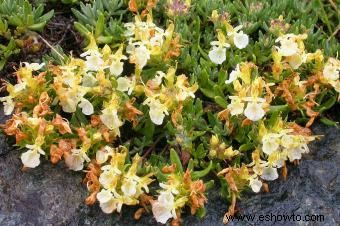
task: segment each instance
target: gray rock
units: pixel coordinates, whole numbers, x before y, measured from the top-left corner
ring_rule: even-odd
[[[70,171],[61,164],[54,166],[45,160],[38,168],[25,172],[21,171],[20,151],[10,148],[3,135],[0,139],[0,150],[6,150],[0,158],[0,225],[32,225],[36,226],[59,225],[158,225],[151,215],[142,217],[141,221],[135,221],[132,216],[136,208],[123,206],[122,214],[115,214],[107,215],[101,212],[100,208],[96,205],[89,207],[83,204],[87,194],[86,188],[82,183],[83,174]],[[250,192],[243,195],[238,203],[239,216],[250,214],[255,216],[255,221],[248,220],[234,220],[228,225],[336,225],[340,224],[339,211],[340,204],[338,199],[340,188],[339,183],[340,179],[338,169],[339,163],[340,138],[339,129],[318,124],[313,129],[315,134],[324,134],[323,138],[310,145],[311,152],[303,158],[299,166],[289,166],[288,181],[281,180],[270,183],[270,193],[254,194]],[[189,215],[187,210],[183,217],[183,225],[222,225],[223,214],[228,209],[228,203],[220,197],[217,185],[208,193],[207,215],[203,220]],[[277,217],[281,214],[292,214],[304,216],[308,214],[323,215],[324,221],[309,222],[305,221],[284,221]],[[271,217],[270,221],[259,221],[260,215]]]

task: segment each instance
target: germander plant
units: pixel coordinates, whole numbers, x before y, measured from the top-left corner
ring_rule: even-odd
[[[136,219],[151,211],[157,222],[164,223],[171,219],[173,225],[178,225],[187,206],[191,214],[202,218],[206,213],[207,192],[214,182],[208,178],[213,174],[220,184],[222,195],[228,199],[229,208],[222,222],[227,223],[230,216],[235,214],[236,202],[243,190],[251,189],[255,192],[268,191],[268,181],[279,179],[279,174],[288,178],[288,163],[298,163],[304,154],[309,152],[308,144],[319,137],[311,134],[310,127],[319,116],[328,124],[336,123],[324,117],[324,112],[332,107],[339,99],[339,79],[340,61],[315,48],[314,38],[316,34],[301,25],[312,26],[308,17],[293,23],[290,13],[286,19],[275,12],[271,14],[265,0],[252,4],[238,1],[221,5],[218,0],[209,2],[202,0],[194,2],[177,0],[159,1],[131,0],[118,6],[131,12],[119,18],[119,34],[107,32],[106,22],[113,20],[116,15],[104,10],[104,5],[99,1],[87,6],[81,4],[83,14],[79,11],[74,11],[81,22],[75,24],[87,40],[87,46],[79,57],[59,54],[58,63],[44,62],[40,64],[24,62],[16,72],[17,84],[7,83],[7,96],[2,98],[5,115],[13,115],[2,127],[5,134],[15,137],[17,147],[23,150],[20,157],[25,168],[36,168],[44,157],[54,164],[63,161],[70,170],[87,172],[84,181],[90,194],[85,201],[88,206],[98,202],[104,213],[121,212],[124,206],[141,205],[135,214]],[[294,11],[298,8],[292,0],[277,4],[280,9],[290,8]],[[236,16],[247,9],[254,11],[241,18]],[[338,44],[333,44],[326,51],[332,53]],[[276,16],[267,20],[260,15]],[[262,23],[252,23],[254,18]],[[85,17],[95,10],[92,17]],[[266,32],[258,31],[259,26]]]

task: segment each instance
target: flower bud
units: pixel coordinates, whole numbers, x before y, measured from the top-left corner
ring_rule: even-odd
[[[215,135],[213,135],[210,140],[211,147],[212,146],[217,146],[219,144],[219,140],[217,136]]]

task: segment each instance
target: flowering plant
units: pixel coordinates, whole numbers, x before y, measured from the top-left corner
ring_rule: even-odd
[[[136,220],[146,213],[152,213],[156,221],[164,224],[170,219],[173,225],[178,225],[187,206],[191,214],[202,218],[207,212],[204,206],[208,202],[207,193],[213,182],[206,180],[214,174],[221,185],[222,193],[227,195],[230,206],[223,220],[226,224],[230,216],[236,214],[236,202],[243,190],[250,189],[255,192],[269,192],[269,181],[288,177],[288,164],[297,164],[305,153],[309,152],[308,144],[319,137],[311,133],[310,127],[317,118],[328,124],[337,123],[325,117],[324,112],[334,106],[339,99],[340,83],[339,79],[340,61],[332,56],[332,49],[325,51],[309,44],[314,35],[279,15],[267,21],[263,20],[265,35],[259,29],[262,25],[234,19],[247,7],[259,18],[259,11],[267,12],[264,6],[267,1],[234,7],[228,3],[218,12],[218,0],[208,4],[203,0],[195,2],[180,0],[163,1],[145,0],[131,0],[127,2],[114,0],[107,3],[99,0],[87,5],[81,4],[81,10],[72,10],[79,20],[74,26],[84,36],[86,45],[83,52],[79,56],[59,54],[59,64],[52,60],[39,63],[23,62],[15,72],[16,84],[6,83],[7,96],[0,97],[5,115],[11,116],[1,127],[4,133],[15,138],[17,147],[23,150],[20,157],[24,168],[35,168],[43,161],[49,159],[53,165],[63,161],[70,170],[86,172],[84,181],[90,194],[85,201],[89,206],[97,202],[104,213],[123,212],[123,206],[140,205],[135,215]],[[131,11],[115,20],[111,19],[121,11]],[[244,12],[245,18],[250,20],[249,12]],[[288,1],[279,7],[289,7]]]

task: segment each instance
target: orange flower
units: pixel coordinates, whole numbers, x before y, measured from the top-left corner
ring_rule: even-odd
[[[91,118],[91,126],[94,127],[99,126],[97,125],[101,124],[101,121],[99,115],[92,115]]]
[[[206,195],[205,197],[204,193],[206,189],[204,182],[201,180],[192,181],[190,172],[188,169],[183,176],[183,180],[184,186],[188,187],[191,192],[190,191],[190,196],[189,200],[191,209],[191,214],[194,215],[197,211],[199,208],[203,207],[207,200]]]
[[[16,141],[17,144],[20,143],[20,142],[28,137],[27,134],[23,133],[21,130],[17,130],[16,135],[15,133]]]
[[[88,147],[92,146],[91,145],[91,140],[89,137],[88,139],[87,132],[84,128],[77,128],[76,130],[80,139],[83,143],[83,146]]]
[[[5,125],[1,125],[1,128],[3,128],[5,133],[10,136],[12,136],[16,134],[18,129],[18,127],[21,123],[22,125],[22,120],[17,116],[19,115],[14,114],[11,118],[6,121]]]
[[[60,134],[64,135],[64,134],[68,133],[72,133],[72,131],[67,120],[62,118],[59,114],[56,114],[56,117],[53,119],[52,124],[56,127],[58,128]]]
[[[67,152],[70,151],[70,150],[75,148],[76,146],[77,141],[74,139],[69,140],[63,139],[61,139],[58,144],[59,148],[63,150],[63,152]]]
[[[158,2],[158,0],[148,0],[147,4],[147,8],[151,9],[155,7],[156,7],[156,6]]]
[[[168,52],[165,54],[165,58],[166,60],[170,59],[174,57],[178,57],[181,53],[181,49],[182,45],[180,44],[178,43],[180,43],[180,39],[179,35],[175,35],[177,36],[171,40]]]
[[[297,108],[297,106],[294,100],[293,96],[290,91],[289,88],[289,86],[291,83],[292,82],[291,79],[287,79],[283,81],[282,81],[281,85],[280,83],[276,90],[276,95],[282,91],[282,96],[293,111],[295,111]]]
[[[252,121],[247,118],[243,120],[241,125],[243,126],[247,126],[252,124]]]
[[[39,104],[34,107],[33,112],[33,116],[36,117],[42,117],[46,115],[51,113],[49,106],[50,102],[50,99],[47,93],[48,92],[43,92],[40,96],[39,100]]]
[[[162,172],[165,173],[173,173],[174,172],[176,168],[176,164],[172,164],[169,166],[165,166],[162,168]]]
[[[104,126],[100,128],[100,132],[102,135],[105,141],[109,143],[113,142],[115,136],[112,135],[109,130],[106,126]]]
[[[128,120],[133,123],[133,127],[137,126],[138,122],[137,117],[139,115],[143,115],[143,112],[139,111],[138,109],[133,106],[134,100],[135,102],[135,98],[132,98],[132,99],[125,103],[125,110],[124,115],[126,118]]]
[[[191,189],[190,199],[191,205],[191,214],[194,215],[197,211],[197,210],[205,205],[203,204],[207,202],[207,199],[204,194],[205,190],[205,185],[203,181],[201,180],[197,180],[199,181],[192,182],[190,187]]]
[[[59,147],[55,145],[51,145],[50,148],[50,160],[52,164],[54,164],[58,163],[61,159],[63,155],[63,153],[62,149],[58,148]]]
[[[136,0],[129,0],[128,6],[129,10],[129,11],[137,13],[135,12],[138,12],[138,6],[136,2]]]
[[[181,105],[175,109],[172,113],[171,116],[171,120],[175,127],[179,126],[178,125],[178,121],[182,120],[182,113],[183,105]]]
[[[98,178],[100,174],[101,170],[100,169],[100,165],[96,164],[94,161],[89,164],[87,173],[83,181],[87,186],[87,187],[91,194],[85,199],[86,206],[87,205],[91,205],[95,203],[97,194],[100,190],[100,184]]]
[[[76,141],[74,140],[68,140],[62,139],[58,141],[58,146],[56,145],[51,145],[50,150],[50,161],[54,164],[58,163],[61,159],[64,154],[67,153],[76,146]]]
[[[297,135],[301,135],[308,136],[312,135],[312,131],[309,128],[303,127],[295,123],[294,123],[290,125],[290,129],[291,127],[294,131],[293,130],[293,134]]]

